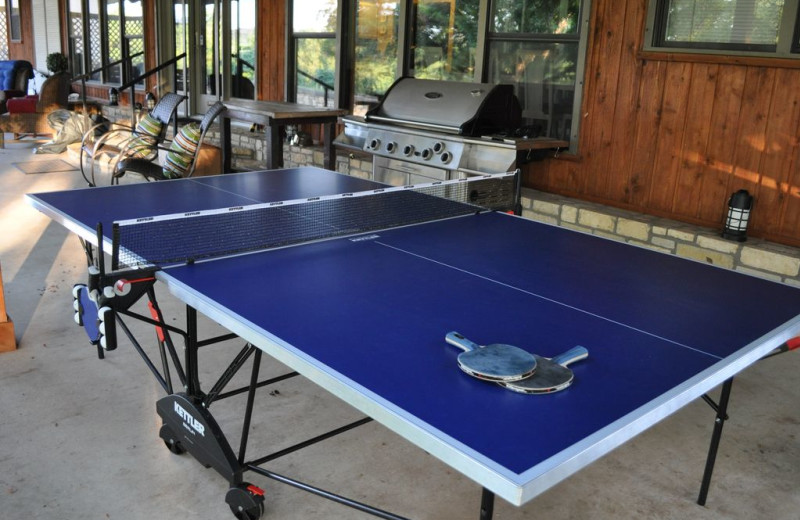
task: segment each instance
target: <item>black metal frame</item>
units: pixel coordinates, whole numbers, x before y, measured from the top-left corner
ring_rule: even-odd
[[[265,469],[260,466],[268,462],[349,431],[372,421],[368,416],[270,454],[247,460],[246,455],[256,390],[299,375],[293,371],[265,380],[259,380],[262,351],[248,342],[244,345],[207,392],[203,392],[199,376],[199,352],[201,348],[236,339],[237,335],[230,333],[203,339],[199,338],[197,310],[187,304],[185,329],[168,324],[165,320],[156,296],[153,277],[148,277],[146,286],[139,292],[146,297],[153,316],[148,317],[129,308],[142,297],[116,304],[112,298],[105,303],[113,306],[116,326],[122,330],[153,376],[168,396],[158,401],[178,396],[191,416],[190,422],[213,418],[208,410],[213,402],[247,392],[240,445],[234,461],[221,468],[213,464],[214,468],[228,480],[233,489],[249,493],[253,486],[243,481],[243,472],[250,471],[377,517],[392,520],[408,520],[403,517]],[[112,255],[112,271],[105,272],[103,252],[88,242],[82,241],[89,265],[97,267],[100,288],[113,286],[117,281],[132,278],[141,278],[141,270],[118,270],[116,255]],[[157,330],[160,365],[146,351],[123,317],[152,325]],[[228,449],[226,437],[215,421],[210,420],[202,428],[210,428],[213,435],[205,435],[212,449]],[[237,373],[245,366],[252,356],[250,384],[234,389],[223,391]],[[196,448],[173,442],[172,437],[181,437],[174,431],[170,431],[171,437],[166,437],[162,427],[162,438],[173,453],[189,452],[203,464],[205,460],[191,451]],[[185,347],[183,358],[178,354],[173,335],[182,337]],[[236,517],[254,520],[260,516],[260,508],[258,512],[244,511]],[[184,392],[177,392],[173,383],[173,370]],[[106,351],[97,343],[98,358],[103,359]],[[98,226],[98,243],[102,243],[102,228]],[[230,490],[226,501],[233,507]]]
[[[169,395],[174,393],[169,377],[169,365],[165,351],[165,347],[185,389],[185,395],[200,408],[208,409],[213,402],[247,392],[247,401],[243,419],[241,440],[237,456],[238,474],[250,471],[373,515],[377,517],[393,520],[405,520],[405,518],[259,467],[263,464],[346,432],[372,421],[368,416],[276,452],[247,461],[246,454],[255,399],[255,390],[300,375],[296,372],[290,372],[265,380],[259,381],[259,375],[262,351],[247,342],[223,372],[207,394],[202,391],[198,373],[198,356],[200,348],[237,338],[233,333],[201,340],[197,331],[197,312],[193,307],[186,305],[186,330],[165,324],[161,317],[157,320],[129,311],[120,311],[121,314],[155,326],[164,330],[165,341],[160,343],[160,350],[163,367],[160,372],[122,319],[117,321],[154,376]],[[221,392],[230,381],[245,365],[253,353],[249,385],[225,392]],[[185,342],[185,352],[183,365],[178,357],[169,333],[181,334]],[[223,474],[233,486],[243,483],[238,477]],[[158,309],[154,291],[147,291],[148,300]],[[217,434],[224,438],[221,430]]]
[[[246,455],[256,390],[299,375],[293,371],[259,382],[262,351],[250,343],[246,343],[222,373],[206,394],[202,391],[199,377],[198,362],[200,348],[236,339],[237,335],[230,333],[205,339],[199,339],[197,310],[186,304],[186,330],[167,324],[157,301],[154,286],[155,279],[151,278],[148,287],[140,293],[146,295],[153,317],[144,316],[129,309],[133,302],[127,302],[124,308],[115,308],[116,323],[123,331],[167,395],[158,402],[159,409],[163,400],[180,397],[194,420],[203,421],[198,416],[205,416],[213,433],[212,448],[230,450],[225,436],[208,410],[213,402],[247,392],[247,398],[238,453],[222,468],[206,462],[203,456],[199,456],[173,440],[176,432],[170,430],[165,435],[166,421],[161,436],[171,451],[178,454],[188,451],[204,465],[212,465],[232,486],[225,498],[233,511],[243,493],[252,509],[233,513],[240,519],[257,520],[263,510],[263,491],[242,480],[243,473],[249,471],[377,517],[389,520],[409,520],[403,517],[265,469],[262,465],[371,422],[372,418],[366,417],[267,455],[247,461]],[[723,383],[719,403],[712,400],[707,394],[702,397],[716,413],[715,422],[697,503],[705,506],[724,424],[728,418],[727,411],[733,379]],[[123,316],[153,325],[157,329],[161,368],[157,367],[130,329],[121,318]],[[104,273],[103,254],[86,241],[82,241],[90,267],[96,263],[104,281],[124,279],[134,271],[117,270],[116,254],[112,256],[113,272]],[[478,520],[490,520],[493,516],[495,493],[483,487]],[[226,386],[253,356],[249,385],[223,392]],[[183,338],[185,346],[184,359],[180,359],[171,334],[177,334]],[[172,381],[170,363],[185,392],[176,393]],[[104,358],[104,350],[98,345],[98,358]],[[98,243],[102,243],[102,231],[98,225]]]

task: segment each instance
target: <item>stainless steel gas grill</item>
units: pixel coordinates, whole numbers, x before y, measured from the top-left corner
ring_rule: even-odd
[[[392,85],[380,103],[366,114],[367,121],[430,130],[436,132],[469,136],[486,135],[518,127],[521,120],[521,108],[511,85],[478,84],[448,81],[440,81],[410,78],[401,78]]]
[[[336,146],[343,149],[367,153],[372,156],[374,180],[395,185],[462,178],[471,175],[511,171],[516,169],[519,151],[542,147],[553,148],[568,146],[566,142],[547,140],[544,146],[534,140],[513,137],[521,121],[521,110],[512,86],[405,78],[401,78],[392,85],[381,102],[362,118],[351,116],[343,117],[344,131],[335,141]]]

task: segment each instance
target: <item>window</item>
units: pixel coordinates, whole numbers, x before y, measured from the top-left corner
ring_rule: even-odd
[[[256,0],[232,0],[230,8],[231,12],[230,35],[231,59],[231,89],[230,93],[231,97],[250,99],[255,99],[256,71]]]
[[[191,82],[189,73],[190,69],[190,64],[194,59],[192,52],[193,46],[187,43],[191,41],[190,32],[190,6],[183,0],[173,0],[173,47],[171,58],[182,54],[186,54],[186,59],[181,61],[176,70],[176,83],[177,91],[185,94],[189,91]]]
[[[648,20],[646,50],[658,50],[728,54],[792,57],[798,50],[796,35],[798,0],[651,0]]]
[[[90,80],[102,81],[102,77],[99,71],[103,64],[102,53],[102,29],[103,25],[100,15],[100,7],[99,0],[69,0],[67,5],[69,58],[71,63],[71,69],[75,75],[95,71],[91,76]]]
[[[142,3],[136,0],[69,0],[67,4],[69,51],[72,70],[75,74],[93,72],[89,79],[114,84],[121,84],[144,73],[144,29]],[[126,63],[108,67],[100,71],[103,67],[124,58],[131,57]]]
[[[410,74],[417,78],[460,81],[474,81],[476,51],[478,43],[478,23],[480,0],[417,0],[413,2],[411,50]]]
[[[8,37],[10,41],[20,42],[22,38],[21,29],[21,23],[19,3],[20,0],[6,0],[6,8],[8,23]]]
[[[317,106],[335,106],[334,88],[336,67],[336,48],[337,0],[306,0],[293,2],[290,51],[294,56],[294,69],[291,79],[294,88],[289,90],[295,101],[302,104]]]
[[[0,0],[0,60],[9,60],[8,37],[8,32],[7,19],[6,4],[5,0]]]
[[[509,83],[514,85],[523,110],[524,134],[531,136],[546,136],[569,140],[571,135],[579,50],[581,4],[580,0],[541,0],[521,3],[515,0],[498,0],[492,5],[488,49],[488,66],[487,75],[489,83]]]
[[[67,25],[69,48],[70,67],[74,75],[79,75],[86,72],[84,61],[85,51],[83,7],[83,2],[80,0],[70,0],[67,7],[68,11],[67,16]]]
[[[363,116],[369,107],[375,105],[392,84],[397,73],[398,53],[398,45],[399,3],[388,3],[377,0],[359,0],[357,4],[356,17],[354,79],[354,114]]]
[[[106,69],[106,81],[110,83],[121,84],[141,75],[144,71],[144,51],[142,3],[131,0],[101,0],[105,5],[106,22],[104,25],[107,50],[103,61],[106,65],[129,57],[129,61]]]

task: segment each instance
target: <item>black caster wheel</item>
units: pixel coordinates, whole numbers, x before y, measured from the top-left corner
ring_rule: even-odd
[[[244,482],[230,488],[226,495],[225,501],[229,506],[234,516],[239,520],[258,520],[264,512],[264,491],[257,487],[248,483]]]
[[[161,437],[169,451],[174,454],[179,455],[184,454],[186,450],[174,434],[171,428],[165,425],[163,425],[160,430],[159,435]]]

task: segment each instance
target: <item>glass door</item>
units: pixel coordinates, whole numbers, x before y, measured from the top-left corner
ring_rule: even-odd
[[[222,73],[225,69],[221,63],[223,55],[220,48],[222,41],[220,37],[222,19],[221,0],[202,0],[202,4],[196,13],[201,17],[198,21],[199,37],[195,49],[197,58],[196,83],[200,88],[193,92],[199,99],[198,112],[204,112],[202,108],[222,97],[222,88],[223,82]]]
[[[219,99],[240,98],[255,99],[257,82],[256,65],[256,36],[257,0],[174,0],[172,18],[174,29],[175,55],[187,52],[186,66],[178,74],[178,88],[189,97],[194,113],[204,113],[208,105]]]
[[[256,99],[256,36],[257,0],[232,0],[230,4],[230,19],[228,35],[230,40],[229,47],[230,58],[228,68],[230,75],[230,97],[250,99]]]

